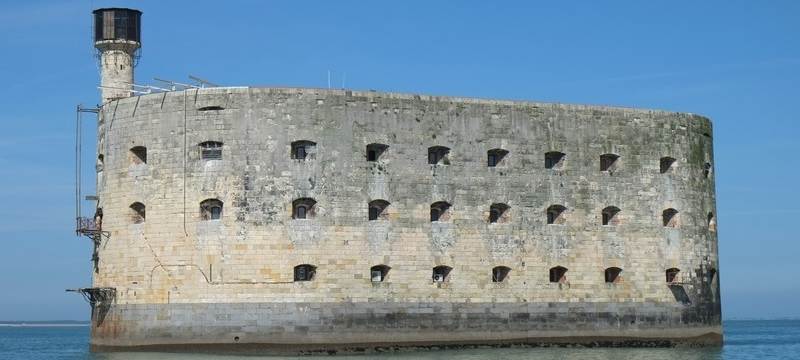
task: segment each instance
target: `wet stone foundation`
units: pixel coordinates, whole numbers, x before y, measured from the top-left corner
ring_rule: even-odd
[[[571,345],[594,346],[636,346],[719,345],[722,338],[718,319],[706,318],[693,308],[680,305],[600,303],[546,303],[542,304],[494,303],[383,303],[379,304],[329,303],[248,303],[244,304],[193,304],[113,305],[102,321],[93,323],[92,345],[95,350],[178,350],[182,348],[203,351],[256,351],[297,353],[312,352],[360,352],[407,348],[478,346],[562,346]]]

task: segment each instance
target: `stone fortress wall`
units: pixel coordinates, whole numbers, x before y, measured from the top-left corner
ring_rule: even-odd
[[[437,343],[645,341],[720,343],[721,331],[711,122],[693,114],[618,108],[335,90],[267,88],[212,88],[145,95],[110,102],[102,107],[98,130],[98,197],[104,215],[102,227],[111,234],[100,246],[94,286],[116,288],[116,301],[109,309],[95,309],[92,342],[95,347],[162,346],[191,343],[226,346],[259,345],[334,348],[357,344],[430,344]],[[221,159],[203,160],[201,143],[221,142]],[[293,211],[298,199],[314,199],[305,219],[293,219]],[[293,159],[292,141],[313,141],[305,159]],[[295,281],[295,267],[304,264],[315,266],[312,281]],[[429,164],[429,148],[439,146],[450,149],[438,164]],[[220,220],[200,207],[208,199],[221,202]],[[442,201],[450,205],[438,221],[431,221],[431,205]],[[371,162],[366,151],[370,143],[389,146]],[[371,266],[389,267],[382,281],[372,281]],[[451,268],[443,282],[433,281],[434,266]],[[493,282],[493,267],[510,268],[503,281]],[[545,165],[547,152],[564,153],[560,161]],[[387,205],[370,221],[369,203]],[[492,168],[487,159],[492,149],[503,157]],[[617,278],[606,279],[605,269],[622,269]],[[667,269],[680,269],[670,285],[666,282]],[[551,279],[551,268],[562,267],[567,271]],[[663,218],[667,209],[678,211],[672,218]],[[491,214],[492,205],[504,212]]]

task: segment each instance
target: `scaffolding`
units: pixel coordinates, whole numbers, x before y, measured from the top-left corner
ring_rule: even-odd
[[[80,105],[76,106],[75,150],[75,230],[76,236],[89,238],[93,243],[92,259],[95,274],[99,271],[99,261],[98,250],[103,240],[110,238],[110,233],[102,230],[102,211],[96,203],[94,217],[84,217],[82,213],[82,179],[81,175],[82,169],[82,132],[83,128],[82,117],[84,113],[99,114],[99,108],[87,108]],[[66,292],[75,292],[81,294],[90,305],[92,309],[92,319],[97,325],[101,324],[109,311],[116,298],[116,289],[111,287],[94,287],[88,288],[67,289]],[[97,196],[87,196],[86,200],[98,200]]]
[[[98,253],[98,249],[104,238],[108,238],[110,234],[102,229],[102,211],[97,207],[94,216],[90,218],[82,216],[82,179],[81,175],[82,169],[82,117],[84,113],[88,113],[99,114],[99,108],[86,108],[79,104],[76,108],[75,174],[75,202],[76,236],[89,238],[93,244],[92,260],[94,271],[98,272],[99,258]],[[97,199],[96,197],[92,196],[86,198]]]
[[[66,289],[67,292],[75,292],[81,294],[91,307],[92,321],[95,326],[101,326],[116,299],[116,289],[109,287],[96,287],[94,288],[88,288]]]
[[[84,298],[92,307],[108,305],[114,302],[116,295],[116,289],[108,287],[100,287],[98,288],[89,288],[67,289],[66,292],[75,292],[81,294]]]

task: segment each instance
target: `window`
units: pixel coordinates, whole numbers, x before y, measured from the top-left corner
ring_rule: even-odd
[[[432,165],[449,165],[449,159],[448,157],[450,150],[449,148],[442,146],[433,146],[428,149],[428,163]]]
[[[201,155],[201,160],[222,160],[222,148],[223,144],[221,142],[213,141],[207,141],[199,144]]]
[[[314,207],[316,203],[315,199],[307,198],[300,198],[293,201],[292,218],[295,219],[309,219],[314,217]]]
[[[445,221],[449,220],[450,216],[450,212],[451,204],[447,202],[443,201],[439,201],[432,204],[430,208],[430,220],[433,222],[441,221]]]
[[[490,206],[489,219],[489,223],[502,223],[507,222],[507,213],[509,206],[505,204],[501,203],[495,203]]]
[[[198,108],[198,111],[217,111],[224,110],[224,108],[220,106],[204,106],[206,107],[202,107]]]
[[[388,145],[373,143],[366,146],[367,160],[369,162],[377,162],[388,148]]]
[[[713,213],[710,211],[707,215],[707,223],[709,231],[714,232],[716,232],[717,228],[715,217]]]
[[[492,149],[487,152],[487,167],[495,167],[499,165],[503,159],[509,152],[503,149]]]
[[[85,226],[80,224],[81,228],[86,227],[87,227],[92,230],[95,230],[102,229],[102,226],[103,212],[102,208],[98,207],[96,210],[93,218],[94,222],[93,224],[89,224]]]
[[[307,281],[312,281],[315,275],[316,269],[314,265],[307,264],[303,264],[294,267],[294,282]]]
[[[551,205],[547,210],[547,224],[563,224],[565,220],[564,212],[566,211],[566,207],[559,205]]]
[[[317,143],[311,141],[305,140],[299,140],[291,143],[291,158],[298,160],[308,160],[314,152]]]
[[[705,163],[703,167],[703,174],[704,178],[709,178],[711,174],[712,170],[712,165],[709,163]]]
[[[678,268],[670,268],[665,271],[666,278],[666,282],[672,284],[672,283],[676,283],[679,279],[677,277],[680,271]]]
[[[619,158],[619,156],[615,154],[604,154],[600,156],[600,170],[606,172],[613,172],[615,169],[617,161]]]
[[[373,283],[383,282],[388,274],[390,267],[383,265],[377,265],[370,268],[370,278]]]
[[[390,204],[388,201],[378,199],[369,202],[368,207],[368,221],[382,220],[386,220],[388,216],[387,209]]]
[[[675,228],[679,226],[678,217],[678,211],[672,208],[668,208],[662,212],[662,219],[664,227]]]
[[[566,275],[565,275],[568,270],[567,268],[561,266],[558,266],[551,268],[549,272],[549,279],[551,283],[562,283],[566,281]]]
[[[223,202],[217,199],[206,199],[200,203],[201,219],[204,220],[219,220],[222,216]]]
[[[664,174],[670,171],[676,161],[677,160],[671,157],[662,157],[660,160],[660,173]]]
[[[507,277],[511,269],[509,267],[503,266],[497,266],[492,269],[492,281],[497,283],[498,282],[504,282]]]
[[[99,153],[95,168],[97,172],[102,172],[104,169],[104,155]]]
[[[560,169],[563,167],[563,163],[565,158],[565,154],[560,152],[554,151],[545,153],[545,169]]]
[[[602,225],[618,225],[618,214],[620,211],[620,209],[614,206],[608,206],[602,210],[601,215],[602,213]]]
[[[617,267],[610,267],[606,269],[605,268],[604,274],[605,282],[608,283],[617,283],[620,278],[620,274],[622,271],[622,269]]]
[[[131,158],[132,164],[147,164],[147,151],[146,147],[142,146],[137,146],[130,149]]]
[[[449,280],[448,276],[452,269],[451,267],[445,266],[437,266],[433,268],[432,277],[433,283],[443,283]]]
[[[129,206],[130,211],[132,223],[137,224],[143,223],[145,220],[145,205],[139,202],[135,202]]]

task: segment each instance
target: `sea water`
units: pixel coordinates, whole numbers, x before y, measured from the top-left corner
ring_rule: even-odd
[[[642,359],[655,360],[778,359],[800,359],[800,320],[775,320],[771,321],[724,321],[725,342],[723,348],[526,348],[522,347],[506,348],[485,348],[456,350],[404,351],[391,353],[326,357],[334,360],[371,359],[396,360],[426,359],[459,360],[495,359],[510,360],[524,359],[547,360],[587,360],[591,359],[626,360]],[[89,328],[84,326],[71,327],[0,327],[0,359],[77,359],[102,360],[131,359],[135,360],[232,359],[308,359],[309,357],[291,357],[227,356],[203,354],[130,353],[90,353],[88,349]]]

